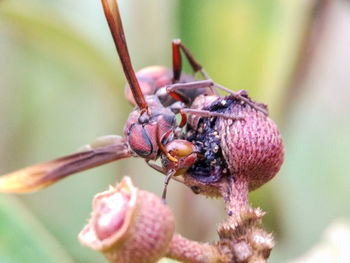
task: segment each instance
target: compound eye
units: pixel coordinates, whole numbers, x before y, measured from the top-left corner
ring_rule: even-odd
[[[174,140],[172,141],[166,145],[166,149],[171,155],[175,157],[179,157],[179,158],[188,156],[194,152],[194,145],[191,143],[185,140]]]

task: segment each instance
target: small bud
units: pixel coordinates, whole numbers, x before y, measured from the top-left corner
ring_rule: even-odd
[[[155,262],[165,255],[174,232],[174,220],[171,211],[164,205],[159,197],[149,192],[137,189],[132,183],[130,178],[126,177],[114,188],[112,187],[107,191],[96,195],[93,201],[93,210],[88,223],[78,236],[81,243],[95,250],[102,252],[110,262],[119,263],[147,263]]]
[[[225,159],[233,176],[244,176],[248,181],[250,191],[259,187],[274,177],[280,169],[284,159],[284,148],[281,136],[275,123],[269,117],[247,105],[242,105],[238,104],[232,104],[228,111],[231,114],[244,117],[243,119],[232,122],[228,119],[221,118],[217,124],[221,140],[222,151]]]
[[[265,114],[267,111],[265,105],[254,102],[244,93],[240,92],[250,104],[237,98],[233,95],[218,99],[210,104],[206,109],[213,112],[220,110],[220,113],[233,117],[240,116],[239,119],[226,118],[222,117],[216,119],[207,130],[200,134],[198,130],[193,130],[198,133],[193,136],[194,144],[200,144],[203,139],[205,144],[206,140],[213,141],[217,140],[218,149],[214,147],[202,147],[206,152],[204,153],[214,155],[216,163],[201,160],[188,170],[187,174],[184,175],[184,181],[187,186],[198,189],[197,193],[212,197],[222,196],[227,199],[230,194],[225,190],[232,179],[244,185],[246,184],[249,191],[256,189],[267,182],[275,176],[279,170],[284,160],[284,148],[281,136],[275,123]],[[194,124],[202,125],[202,122],[192,123],[190,127],[195,127]],[[203,122],[208,121],[202,117]],[[246,194],[244,189],[242,195]],[[225,101],[224,105],[222,105],[222,101]],[[217,133],[218,138],[214,137]]]

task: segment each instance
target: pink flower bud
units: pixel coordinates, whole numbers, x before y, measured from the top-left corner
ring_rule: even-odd
[[[204,146],[200,146],[206,151],[203,154],[216,157],[209,164],[204,161],[198,162],[203,167],[197,166],[184,175],[185,184],[192,188],[194,192],[214,197],[219,196],[226,196],[226,184],[233,180],[242,184],[246,184],[249,191],[256,189],[274,177],[280,169],[284,159],[284,148],[281,136],[276,125],[269,117],[265,115],[265,105],[254,102],[249,98],[245,92],[241,91],[238,93],[247,100],[250,104],[237,98],[233,95],[218,99],[213,102],[210,97],[206,97],[211,103],[208,108],[215,112],[234,117],[230,118],[221,117],[204,120],[198,117],[191,119],[192,134],[192,138],[197,139],[204,140]],[[201,119],[202,123],[198,124]]]
[[[81,243],[95,250],[101,251],[110,262],[127,263],[147,263],[155,262],[165,255],[174,232],[174,222],[172,214],[168,207],[163,204],[160,198],[152,193],[137,189],[132,183],[130,178],[126,177],[114,188],[112,187],[107,191],[96,195],[93,201],[93,210],[88,223],[84,228],[79,235]]]
[[[234,177],[240,176],[245,177],[248,182],[250,192],[264,184],[275,176],[279,170],[284,160],[284,148],[282,138],[276,125],[271,119],[260,112],[252,108],[248,105],[243,105],[238,103],[232,105],[229,109],[230,114],[240,116],[244,119],[235,121],[228,119],[221,118],[218,124],[218,128],[221,139],[221,145],[223,154],[228,164],[230,170]]]

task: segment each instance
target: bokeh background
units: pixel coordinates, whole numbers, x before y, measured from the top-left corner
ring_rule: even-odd
[[[278,244],[272,252],[270,262],[288,262],[301,257],[321,242],[328,244],[324,232],[340,220],[346,230],[349,217],[350,155],[350,2],[338,0],[202,0],[150,0],[146,1],[120,0],[120,8],[130,52],[135,69],[154,64],[171,65],[171,40],[178,36],[189,47],[214,80],[234,90],[246,89],[254,99],[267,103],[272,117],[279,126],[284,138],[286,150],[285,162],[279,174],[268,184],[250,195],[252,206],[259,206],[267,211],[264,221],[266,228],[274,233]],[[0,0],[0,174],[70,153],[101,135],[123,133],[123,126],[132,107],[124,99],[124,78],[99,0]],[[121,161],[74,175],[42,191],[28,195],[0,195],[0,262],[12,263],[23,262],[107,262],[101,255],[80,245],[77,236],[89,216],[93,196],[120,180],[123,175],[130,175],[138,187],[161,194],[163,178],[147,166],[140,158]],[[216,224],[223,220],[224,212],[221,200],[209,200],[196,195],[176,182],[171,182],[168,193],[168,202],[175,214],[177,230],[185,236],[202,241],[216,241]]]

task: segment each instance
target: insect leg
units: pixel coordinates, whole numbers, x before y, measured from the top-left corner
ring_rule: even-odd
[[[170,170],[167,175],[164,182],[164,187],[162,195],[162,199],[163,203],[166,203],[167,185],[168,186],[170,180],[173,176],[175,174],[175,170]]]
[[[234,116],[227,114],[223,113],[215,112],[204,110],[195,109],[183,108],[185,109],[181,109],[180,112],[190,114],[208,118],[211,117],[219,117],[227,119],[240,120],[244,120],[244,117],[239,115],[238,116]]]
[[[235,97],[235,98],[245,102],[253,108],[261,112],[265,115],[268,116],[268,111],[266,110],[266,106],[259,106],[259,104],[253,102],[243,95],[247,93],[244,91],[240,91],[236,92],[229,89],[219,84],[215,83],[214,84],[215,88],[220,89],[230,94]]]
[[[158,165],[154,163],[151,163],[150,160],[146,160],[146,162],[150,167],[159,172],[165,175],[166,175],[166,171],[162,168],[164,167]]]
[[[195,74],[199,71],[201,73],[204,79],[210,79],[208,75],[199,62],[195,59],[193,55],[187,47],[182,43],[180,39],[175,39],[172,41],[173,57],[173,61],[174,79],[178,81],[180,77],[181,73],[181,60],[180,49],[182,50],[191,66]],[[175,78],[178,77],[177,79]]]
[[[175,83],[179,81],[181,76],[182,66],[182,61],[179,46],[177,45],[178,39],[174,39],[172,42],[172,49],[173,67],[173,82]]]
[[[183,112],[182,112],[180,108],[180,112],[179,112],[181,116],[181,121],[179,125],[180,128],[182,128],[186,125],[187,121],[187,115]]]
[[[180,39],[175,39],[172,41],[173,59],[173,79],[174,83],[177,83],[180,79],[182,68],[182,63],[180,51],[181,50],[185,55],[194,72],[195,76],[199,71],[205,80],[209,80],[210,78],[207,73],[199,62],[195,59],[193,55],[187,47],[182,43]],[[214,87],[210,87],[211,91],[212,94],[219,95],[217,91]]]
[[[177,90],[182,89],[180,90],[192,89],[205,88],[214,86],[215,83],[210,79],[206,80],[203,80],[190,82],[184,83],[177,83],[167,86],[166,89],[167,93],[171,96],[176,100],[183,102],[186,102],[187,98],[182,95],[183,94]]]
[[[146,162],[150,167],[159,172],[165,175],[167,175],[167,172],[163,169],[164,168],[154,163],[151,163],[150,160],[146,160]],[[172,179],[180,183],[184,184],[184,182],[183,178],[175,177]]]
[[[168,94],[178,101],[183,101],[181,97],[177,91],[179,89],[183,89],[181,90],[188,89],[202,88],[209,87],[214,87],[222,90],[229,93],[237,99],[243,101],[255,109],[262,112],[267,117],[268,113],[266,109],[262,104],[260,107],[260,105],[252,101],[245,96],[243,91],[236,92],[229,89],[214,82],[210,79],[207,80],[198,81],[183,83],[177,83],[167,86],[166,90],[167,90]]]

